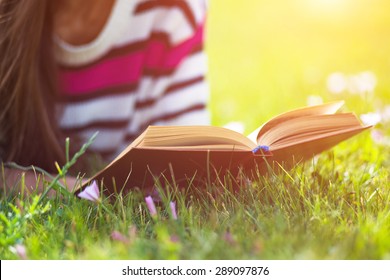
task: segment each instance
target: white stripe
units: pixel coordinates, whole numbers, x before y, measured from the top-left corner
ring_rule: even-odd
[[[165,76],[159,78],[143,77],[140,82],[140,85],[137,92],[137,100],[142,101],[153,98],[157,98],[159,96],[164,93],[168,86],[178,83],[187,81],[191,79],[206,75],[207,66],[206,63],[206,56],[203,52],[199,52],[184,59],[182,63],[178,66],[174,74],[170,77]]]
[[[171,79],[172,84],[188,80],[197,77],[201,76],[205,76],[207,71],[207,56],[203,51],[190,55],[183,60],[176,70],[172,76],[172,81]]]
[[[195,111],[186,113],[186,114],[181,115],[177,118],[171,120],[165,121],[160,121],[155,123],[154,125],[162,125],[166,126],[170,125],[174,126],[181,125],[210,125],[210,115],[208,111],[209,110],[204,109],[204,110]]]
[[[202,103],[206,103],[208,98],[208,87],[207,83],[203,81],[187,87],[182,89],[180,89],[161,98],[151,109],[153,113],[149,114],[153,116],[153,118],[159,115],[174,113],[185,109],[193,105]]]
[[[105,120],[122,120],[127,118],[130,119],[134,109],[135,95],[130,93],[126,95],[107,96],[78,103],[73,103],[66,105],[63,109],[63,113],[59,122],[60,127],[64,128],[68,128],[80,126],[88,124],[94,121]]]
[[[156,98],[162,94],[166,89],[170,83],[171,77],[169,76],[161,77],[157,78],[147,77],[142,77],[137,93],[137,100],[140,101],[144,101],[149,99]]]
[[[139,126],[144,124],[158,115],[167,114],[182,110],[196,104],[205,103],[207,102],[209,93],[209,89],[208,85],[205,80],[201,82],[191,85],[185,88],[179,89],[176,93],[172,93],[167,96],[163,98],[153,106],[140,109],[134,114],[133,119],[129,126],[129,133],[138,133]]]
[[[191,1],[186,1],[191,10],[191,11],[195,18],[195,20],[198,24],[202,22],[203,22],[207,8],[207,4],[208,5],[206,0],[189,0]]]
[[[131,15],[130,23],[126,31],[122,34],[122,38],[121,38],[115,42],[115,46],[120,47],[131,43],[148,39],[153,28],[154,18],[156,13],[143,13],[138,15]]]
[[[131,21],[128,29],[123,34],[122,38],[118,40],[115,46],[119,47],[134,42],[148,39],[152,32],[162,32],[167,33],[170,37],[170,43],[175,45],[193,36],[194,32],[190,24],[181,10],[177,8],[172,9],[161,7],[146,11],[137,15],[132,15]]]
[[[140,125],[147,123],[151,120],[159,116],[163,116],[163,115],[177,112],[185,109],[197,104],[207,103],[208,95],[208,86],[206,82],[202,82],[193,85],[179,90],[164,97],[153,105],[149,107],[142,108],[135,112],[133,119],[129,127],[129,132],[133,133],[138,131]]]
[[[160,32],[166,32],[170,34],[171,44],[175,45],[193,36],[194,32],[193,28],[181,10],[175,8],[175,9],[170,10],[164,14],[159,15],[155,20],[154,30]]]

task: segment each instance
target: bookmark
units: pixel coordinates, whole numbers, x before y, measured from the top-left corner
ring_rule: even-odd
[[[251,151],[255,154],[261,150],[263,152],[268,153],[270,151],[269,146],[264,145],[260,145],[258,146]]]

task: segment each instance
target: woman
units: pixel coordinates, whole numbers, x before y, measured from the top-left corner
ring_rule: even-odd
[[[206,8],[204,0],[55,0],[0,0],[0,107],[0,157],[3,162],[14,161],[21,165],[36,165],[54,173],[54,162],[65,163],[64,139],[69,136],[72,143],[83,143],[97,130],[100,134],[89,149],[108,160],[115,156],[149,125],[172,125],[209,124],[209,119],[206,107],[208,90],[204,77],[206,68],[203,50],[203,36],[204,16]],[[19,175],[18,170],[5,169],[6,184],[12,186]],[[26,176],[28,186],[35,186],[35,175],[27,172]],[[72,182],[68,177],[68,187],[72,188]]]

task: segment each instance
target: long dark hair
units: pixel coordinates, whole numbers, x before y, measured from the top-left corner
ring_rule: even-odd
[[[63,145],[56,119],[56,99],[58,94],[56,74],[56,65],[53,52],[52,31],[52,0],[0,0],[0,148],[0,159],[4,161],[14,161],[22,165],[36,165],[50,171],[54,170],[54,162],[63,163],[64,159]]]

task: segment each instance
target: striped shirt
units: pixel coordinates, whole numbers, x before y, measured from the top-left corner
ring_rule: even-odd
[[[90,149],[108,159],[112,158],[131,142],[149,125],[200,125],[209,124],[209,115],[206,109],[208,97],[208,86],[205,80],[206,68],[206,59],[203,49],[203,36],[206,6],[205,0],[116,0],[109,17],[101,33],[90,43],[80,46],[72,46],[56,37],[56,55],[59,65],[59,77],[61,97],[59,125],[64,134],[71,137],[76,135],[85,141],[98,130],[98,136]]]

